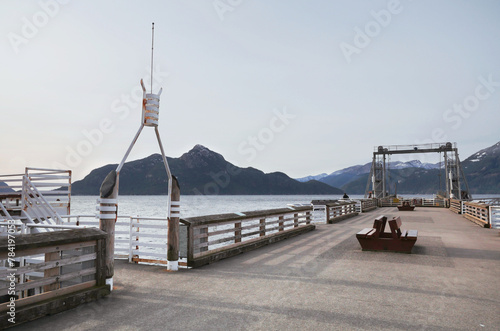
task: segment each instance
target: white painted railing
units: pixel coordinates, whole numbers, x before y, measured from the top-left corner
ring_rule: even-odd
[[[496,229],[500,229],[500,206],[489,206],[489,212],[491,227]]]

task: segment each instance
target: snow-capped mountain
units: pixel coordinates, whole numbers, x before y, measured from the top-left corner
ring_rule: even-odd
[[[318,180],[318,181],[323,178],[329,175],[327,173],[323,173],[318,175],[312,176],[308,176],[300,178],[295,178],[297,181],[302,182],[306,182],[312,180]]]

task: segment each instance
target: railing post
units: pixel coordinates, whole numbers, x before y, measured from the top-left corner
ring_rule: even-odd
[[[178,271],[179,247],[179,234],[180,198],[180,188],[176,177],[172,175],[172,190],[170,199],[171,203],[171,208],[170,210],[171,214],[168,220],[168,239],[167,244],[168,248],[167,253],[167,266],[168,270],[174,271]]]
[[[110,286],[110,291],[113,290],[114,262],[115,225],[117,218],[117,205],[118,191],[119,183],[118,185],[119,178],[117,172],[113,170],[107,175],[102,184],[100,189],[99,222],[99,228],[106,233],[106,243],[105,270],[106,284]]]
[[[235,233],[235,238],[234,242],[237,243],[241,242],[241,233],[242,235],[241,226],[242,222],[236,222],[234,223]]]
[[[299,214],[298,213],[294,213],[294,226],[295,228],[298,227],[299,223],[298,225],[299,218]]]
[[[490,228],[494,227],[492,225],[492,207],[490,204],[487,208],[488,212],[488,227]]]
[[[306,211],[306,224],[310,224],[311,222],[311,215],[310,211]]]
[[[283,223],[284,216],[279,216],[278,229],[279,227],[278,231],[283,231],[284,229],[284,221]]]
[[[201,236],[199,239],[199,243],[202,244],[208,242],[208,227],[207,225],[203,225],[205,226],[198,227],[198,233],[201,235],[206,234],[206,236]],[[200,247],[200,252],[208,251],[208,246],[202,246],[204,247]]]
[[[44,278],[48,278],[61,275],[60,274],[60,267],[53,267],[55,268],[51,268],[44,271]],[[61,258],[61,253],[62,252],[58,251],[57,252],[47,253],[45,253],[45,262],[55,261],[56,260],[60,260]],[[57,282],[55,284],[45,285],[44,288],[44,292],[46,292],[59,289],[61,283]]]
[[[105,263],[106,255],[106,240],[104,239],[98,239],[96,243],[96,284],[97,286],[101,286],[106,284],[106,261]]]
[[[133,232],[133,223],[132,216],[130,216],[129,223],[129,257],[128,259],[130,264],[132,261],[132,255],[133,246],[132,242]]]
[[[188,224],[187,233],[188,233],[187,238],[187,252],[188,266],[193,261],[194,257],[194,234],[193,227],[191,223]]]
[[[326,215],[326,221],[327,225],[330,219],[330,207],[327,205],[325,205]]]
[[[266,219],[265,218],[261,218],[263,219],[260,219],[260,227],[259,229],[261,238],[263,236],[265,236],[265,231],[266,233],[265,227],[265,223]]]

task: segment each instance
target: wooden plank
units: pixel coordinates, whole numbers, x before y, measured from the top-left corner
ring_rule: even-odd
[[[51,299],[64,295],[79,291],[85,289],[92,287],[96,285],[96,280],[86,282],[66,287],[52,291],[39,294],[16,300],[16,308],[18,308],[31,304]],[[0,304],[0,313],[8,311],[7,302]]]
[[[197,254],[194,256],[193,260],[187,262],[189,267],[196,267],[226,258],[262,247],[266,245],[286,239],[315,229],[315,225],[308,225],[297,228],[293,228],[290,230],[282,232],[278,232],[268,235],[248,240],[241,243],[231,245],[206,252]]]
[[[194,233],[193,229],[194,227],[189,224],[185,225],[188,227],[187,231],[188,235],[187,242],[187,259],[188,263],[193,260],[194,256]]]
[[[95,239],[92,241],[86,241],[66,244],[60,245],[55,244],[55,246],[45,246],[37,248],[23,249],[17,245],[17,236],[16,239],[16,257],[21,257],[26,256],[37,255],[59,251],[70,250],[91,246],[95,245]],[[7,259],[8,251],[0,251],[0,259]],[[50,234],[58,232],[63,232],[72,231],[74,230],[66,230],[62,231],[56,231],[48,233],[42,233],[45,234]],[[0,239],[0,242],[7,241],[7,237]],[[36,233],[31,235],[37,235]]]
[[[356,234],[358,236],[363,236],[363,237],[365,236],[373,230],[375,229],[372,228],[365,228],[363,229]]]
[[[312,206],[302,206],[298,207],[294,207],[294,209],[286,208],[282,208],[267,210],[255,211],[251,211],[243,212],[244,216],[232,213],[228,214],[222,214],[193,217],[183,219],[183,222],[189,223],[193,225],[206,225],[214,223],[221,223],[234,221],[238,220],[253,219],[259,219],[265,217],[269,217],[276,216],[284,214],[288,214],[296,212],[305,212],[312,211]]]
[[[241,226],[241,222],[235,222],[234,225],[234,242],[236,243],[241,242],[241,237],[242,231]]]
[[[60,274],[60,268],[61,267],[57,266],[56,267],[45,270],[44,271],[44,278],[49,278],[55,276],[59,276]],[[45,262],[48,262],[57,261],[61,259],[61,252],[54,252],[50,253],[46,253],[45,256]],[[44,286],[44,292],[56,290],[60,287],[60,282],[57,281],[57,282]]]
[[[63,281],[72,279],[77,277],[89,275],[96,273],[96,268],[94,267],[74,272],[62,275],[59,275],[47,278],[44,278],[20,284],[16,284],[16,292],[44,286],[59,283]],[[0,295],[7,295],[8,291],[8,288],[2,288],[0,291]]]
[[[87,303],[98,299],[109,294],[110,293],[108,287],[100,286],[101,287],[95,286],[89,288],[57,297],[52,299],[32,304],[16,309],[16,326],[25,322],[32,321],[47,315],[53,315],[66,310],[75,308],[83,303]],[[6,319],[0,319],[0,329],[12,326]]]
[[[89,254],[78,256],[57,260],[51,260],[47,262],[32,264],[22,267],[16,267],[16,275],[21,275],[26,273],[43,271],[56,267],[60,267],[77,263],[96,259],[96,253],[91,253],[93,254]],[[6,277],[11,273],[6,270],[0,270],[0,280]],[[52,254],[57,254],[55,253],[49,253]]]
[[[98,239],[96,242],[96,261],[95,265],[96,269],[96,285],[98,286],[105,285],[106,281],[106,240],[107,239],[103,238],[102,239]]]
[[[414,239],[412,238],[416,239],[418,235],[418,231],[416,230],[408,230],[407,233],[406,238],[409,239]]]
[[[370,238],[375,236],[379,233],[376,231],[377,230],[372,228],[371,231],[366,234],[367,239],[369,236]]]

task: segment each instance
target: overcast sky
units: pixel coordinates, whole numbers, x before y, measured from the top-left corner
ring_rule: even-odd
[[[0,174],[24,172],[24,167],[65,167],[73,170],[74,179],[82,179],[91,169],[110,163],[119,163],[140,124],[141,113],[140,78],[150,90],[151,23],[155,22],[154,93],[162,87],[159,127],[167,156],[178,157],[199,143],[217,152],[237,166],[251,166],[267,172],[282,171],[293,177],[332,172],[348,166],[370,162],[374,146],[452,141],[457,142],[461,159],[500,140],[500,1],[284,1],[249,0],[117,1],[2,1],[0,5],[0,109],[1,115]],[[159,151],[152,128],[146,128],[128,160],[138,159]],[[438,162],[431,157],[423,161]]]

